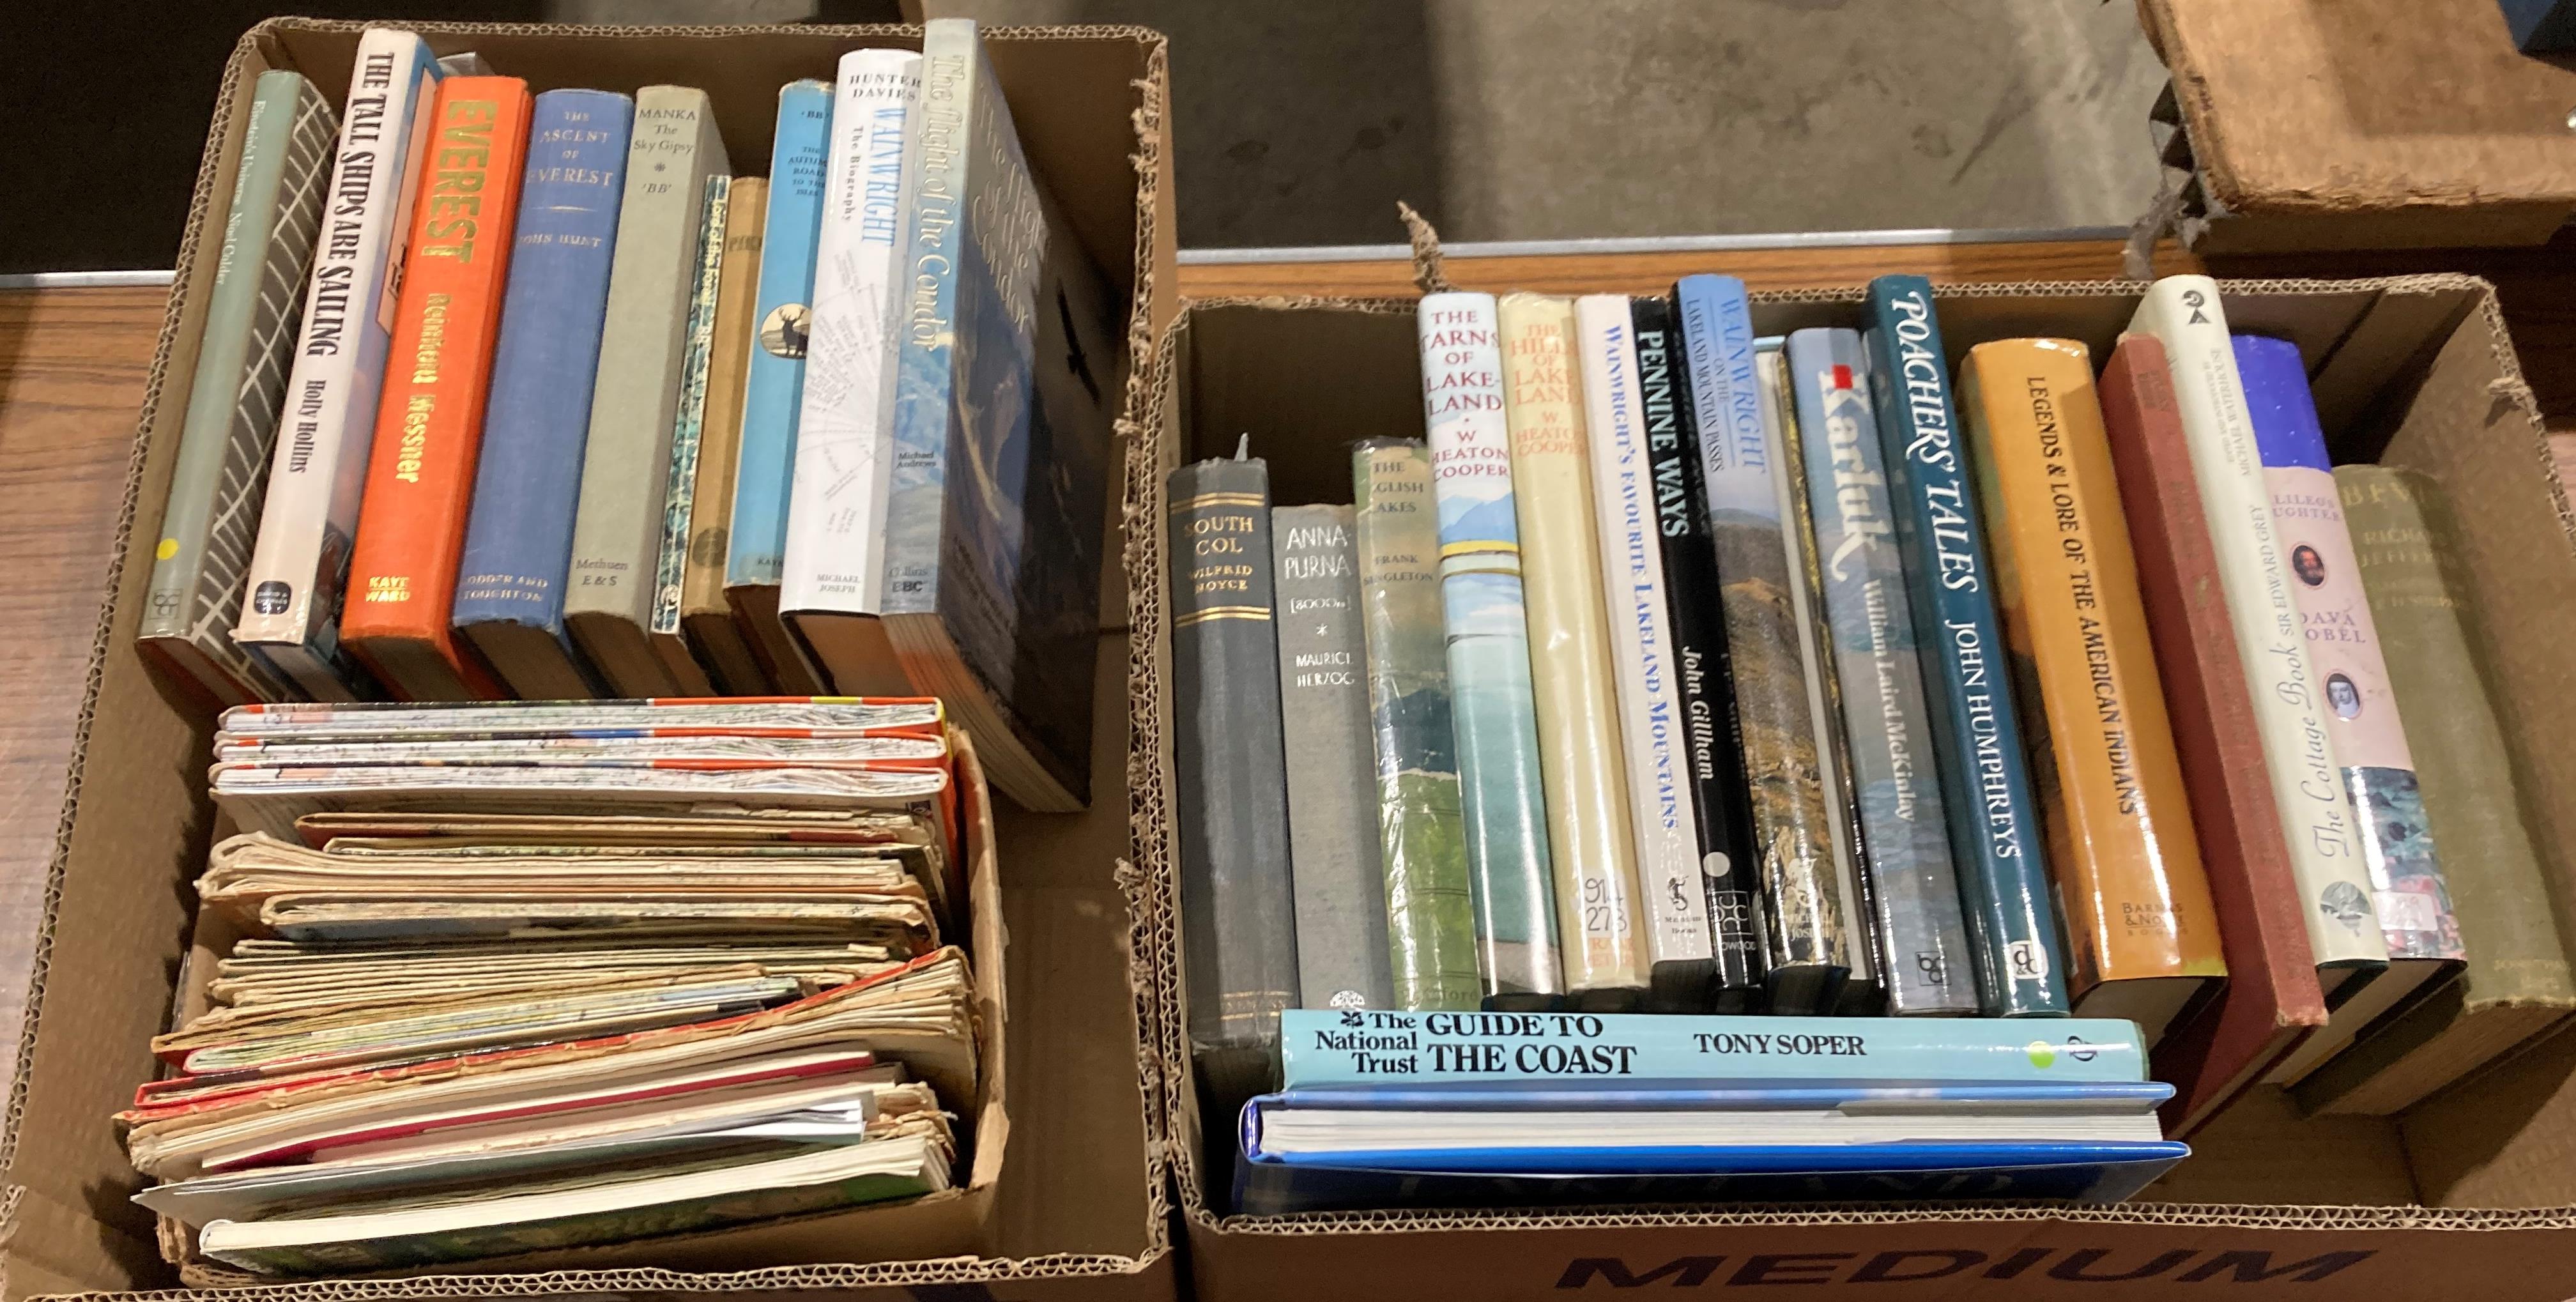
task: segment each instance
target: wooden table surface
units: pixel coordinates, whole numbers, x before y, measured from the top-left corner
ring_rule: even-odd
[[[7,1088],[86,671],[106,583],[126,465],[166,295],[159,288],[0,290],[0,607],[18,612],[0,658],[0,820],[0,1092]],[[1663,254],[1580,254],[1449,260],[1447,274],[1466,288],[1654,292],[1690,272],[1723,271],[1765,290],[1848,287],[1887,272],[1918,272],[1946,282],[2116,279],[2123,276],[2120,245],[2106,241],[2057,241]],[[2374,254],[2201,261],[2169,247],[2156,259],[2159,273],[2205,270],[2226,277],[2395,275],[2444,269],[2495,279],[2524,365],[2552,424],[2576,418],[2576,238],[2535,249]],[[1406,262],[1382,261],[1189,265],[1177,277],[1184,297],[1243,295],[1401,296],[1414,292]]]

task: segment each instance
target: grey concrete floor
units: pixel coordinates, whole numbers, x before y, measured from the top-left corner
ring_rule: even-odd
[[[2147,206],[2158,179],[2144,121],[2164,74],[2138,32],[2129,0],[923,0],[928,12],[1002,23],[1131,22],[1171,35],[1181,244],[1191,248],[1400,242],[1393,202],[1413,202],[1454,242],[1932,227],[2021,228],[2125,224]],[[267,13],[571,22],[895,21],[897,0],[197,0],[155,16],[150,40],[138,39],[127,10],[75,0],[13,0],[0,6],[0,108],[10,120],[46,123],[17,147],[0,207],[0,272],[170,265],[217,79],[233,38]]]
[[[1393,201],[1413,202],[1452,240],[1515,240],[1926,227],[2007,228],[2124,225],[2145,209],[2159,182],[2145,117],[2165,75],[2124,0],[926,0],[927,12],[1002,22],[1136,22],[1171,35],[1182,247],[1400,242]]]

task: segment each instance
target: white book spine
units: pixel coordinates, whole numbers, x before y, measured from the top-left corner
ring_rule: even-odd
[[[1653,963],[1711,961],[1713,950],[1699,856],[1685,732],[1674,668],[1650,455],[1642,423],[1629,300],[1625,295],[1587,295],[1576,302],[1577,332],[1610,638],[1640,882],[1647,900],[1649,953]]]
[[[2145,296],[2130,326],[2163,342],[2228,611],[2236,633],[2270,780],[2279,810],[2317,964],[2384,961],[2386,946],[2372,906],[2371,884],[2354,835],[2353,814],[2325,723],[2285,562],[2216,283],[2203,275],[2158,279]]]
[[[921,55],[899,50],[858,50],[844,56],[839,68],[810,312],[810,328],[783,554],[781,610],[876,614],[883,608],[885,524],[891,490],[897,275],[900,239],[917,172]]]
[[[330,662],[339,580],[344,574],[368,465],[406,241],[441,70],[423,40],[407,30],[377,28],[364,33],[359,44],[296,351],[235,641],[257,647],[317,699],[349,699]]]

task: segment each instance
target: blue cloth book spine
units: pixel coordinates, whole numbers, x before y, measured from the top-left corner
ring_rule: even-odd
[[[1870,378],[1904,567],[1909,581],[1932,732],[1932,766],[1939,772],[1984,1010],[1995,1017],[2065,1016],[2069,1011],[2063,956],[2044,860],[2038,806],[2027,774],[1974,483],[1950,392],[1949,372],[1929,281],[1919,276],[1881,276],[1870,284]]]
[[[1887,952],[1888,1010],[1899,1015],[1975,1015],[1979,1002],[1945,808],[1936,776],[1917,633],[1899,552],[1885,464],[1868,390],[1868,370],[1860,336],[1854,330],[1813,328],[1790,333],[1784,348],[1795,402],[1797,435],[1848,745],[1854,796],[1872,889],[1867,899]]]
[[[483,622],[515,622],[563,636],[564,594],[632,122],[633,101],[621,93],[571,89],[544,92],[534,100],[529,153],[491,380],[485,428],[452,622],[460,628]]]
[[[804,379],[808,321],[825,184],[834,88],[828,82],[800,79],[780,91],[755,311],[758,328],[747,371],[726,577],[727,585],[776,585],[781,582],[789,500]]]
[[[2120,1019],[2070,1019],[2045,1030],[1992,1020],[1527,1012],[1431,1013],[1291,1009],[1281,1014],[1281,1065],[1286,1086],[1531,1080],[1558,1083],[1707,1079],[1884,1082],[2140,1082],[2147,1074],[2145,1047],[2135,1022]]]

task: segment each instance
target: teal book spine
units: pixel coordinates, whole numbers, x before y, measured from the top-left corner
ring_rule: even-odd
[[[718,173],[706,178],[703,218],[697,247],[699,264],[688,311],[679,398],[669,459],[650,630],[654,635],[677,638],[680,633],[682,590],[699,453],[703,432],[721,263],[725,245],[727,209],[732,177]]]
[[[833,102],[833,86],[823,81],[799,80],[781,88],[770,168],[770,196],[764,223],[755,312],[758,331],[748,364],[727,559],[727,585],[777,585],[781,580],[788,505],[801,404]]]
[[[1973,1015],[1980,1008],[1944,804],[1936,775],[1917,635],[1898,547],[1883,452],[1868,391],[1868,374],[1859,333],[1848,329],[1806,329],[1787,336],[1785,354],[1795,401],[1804,490],[1808,501],[1849,754],[1853,794],[1872,887],[1868,901],[1888,959],[1883,976],[1890,1012],[1899,1015]]]
[[[1939,775],[1985,1013],[2009,1017],[2065,1016],[2069,1011],[2062,951],[2043,858],[2040,817],[2026,767],[1967,448],[1958,430],[1948,368],[1929,281],[1919,276],[1882,276],[1870,284],[1870,378],[1900,547],[1909,584],[1930,717],[1934,767]]]
[[[1489,293],[1445,293],[1425,296],[1417,312],[1427,429],[1438,518],[1440,590],[1469,873],[1486,1008],[1544,1008],[1568,993],[1560,957],[1554,882],[1539,751],[1495,300]]]
[[[1419,1082],[1667,1080],[2032,1083],[2139,1082],[2147,1077],[2146,1050],[2135,1022],[2122,1019],[2066,1019],[2045,1030],[1996,1020],[1954,1019],[1532,1012],[1421,1013],[1376,1011],[1290,1010],[1281,1015],[1281,1057],[1286,1087]]]

